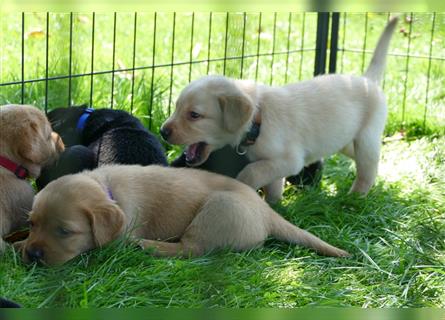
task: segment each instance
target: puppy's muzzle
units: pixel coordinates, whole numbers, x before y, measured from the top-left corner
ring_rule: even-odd
[[[39,262],[43,259],[44,255],[44,251],[41,249],[36,247],[32,247],[25,250],[26,254],[30,262]]]
[[[160,129],[160,133],[162,137],[165,141],[169,141],[168,140],[170,137],[172,133],[172,129],[168,127],[165,126]]]

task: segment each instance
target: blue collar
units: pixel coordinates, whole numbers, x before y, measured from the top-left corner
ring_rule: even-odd
[[[83,113],[80,117],[77,123],[76,129],[80,132],[84,129],[86,121],[94,110],[93,108],[86,108]]]

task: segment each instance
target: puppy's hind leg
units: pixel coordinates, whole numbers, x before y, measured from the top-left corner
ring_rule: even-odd
[[[367,134],[364,132],[358,136],[354,142],[354,145],[356,168],[357,173],[356,178],[349,192],[350,193],[355,192],[366,195],[374,183],[377,175],[379,158],[380,158],[380,135]]]
[[[269,184],[264,187],[265,195],[265,199],[267,202],[272,204],[277,202],[281,200],[284,187],[284,179],[279,179]]]
[[[348,157],[352,159],[355,159],[355,155],[354,144],[355,143],[351,142],[342,149],[339,151]]]
[[[145,248],[155,248],[154,254],[158,256],[177,256],[186,258],[199,256],[216,249],[229,248],[238,251],[249,249],[262,245],[267,236],[267,232],[262,214],[256,211],[257,203],[260,199],[252,192],[252,196],[244,197],[232,191],[221,191],[212,195],[203,206],[185,231],[179,242],[175,243],[147,240],[141,240],[140,245]],[[249,201],[253,196],[255,201]]]
[[[152,240],[142,239],[137,242],[143,249],[154,249],[153,254],[154,256],[163,257],[190,257],[203,255],[204,252],[200,246],[194,246],[189,243],[185,244],[181,241],[174,243]]]
[[[223,191],[214,193],[205,204],[189,226],[181,239],[182,242],[188,246],[201,247],[205,253],[216,249],[229,248],[236,251],[240,251],[250,249],[261,246],[265,240],[268,234],[266,227],[265,218],[260,205],[265,205],[252,190],[242,191],[237,190],[235,191]]]

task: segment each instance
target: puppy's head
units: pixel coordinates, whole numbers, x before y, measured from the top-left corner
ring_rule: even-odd
[[[61,264],[91,249],[102,246],[115,239],[121,234],[124,223],[124,214],[98,182],[84,174],[77,174],[62,177],[52,182],[36,195],[29,218],[31,228],[29,236],[23,245],[22,252],[25,263],[36,262],[46,265],[54,265]]]
[[[66,108],[57,108],[52,110],[48,112],[47,117],[51,124],[53,130],[59,134],[63,140],[65,146],[71,146],[81,144],[82,140],[81,132],[77,128],[77,124],[81,116],[84,112],[87,107],[85,106],[73,106]]]
[[[46,165],[53,162],[64,149],[63,143],[59,135],[53,131],[44,113],[35,107],[27,105],[6,105],[0,107],[0,146],[3,153],[28,169],[32,177],[37,177],[40,173],[41,168]]]
[[[166,141],[172,144],[186,145],[186,160],[189,165],[197,166],[206,161],[211,152],[228,144],[236,144],[252,117],[254,109],[252,100],[233,80],[218,76],[207,76],[190,83],[181,93],[176,103],[176,110],[166,121],[161,128],[161,134]]]

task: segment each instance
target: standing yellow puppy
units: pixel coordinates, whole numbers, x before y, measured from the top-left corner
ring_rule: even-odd
[[[385,97],[379,85],[384,72],[387,50],[398,19],[394,18],[388,24],[378,43],[369,67],[364,76],[334,75],[323,75],[310,80],[278,87],[262,85],[250,81],[236,80],[220,76],[206,76],[190,83],[181,93],[176,104],[176,110],[161,128],[161,134],[168,143],[187,145],[187,160],[190,165],[198,165],[204,162],[211,152],[229,144],[236,148],[240,154],[246,154],[251,163],[240,172],[237,179],[256,189],[265,187],[267,201],[274,202],[281,198],[284,177],[298,174],[303,167],[331,154],[340,151],[355,159],[357,175],[350,192],[366,194],[374,183],[377,173],[379,159],[381,139],[385,124],[387,111]]]

